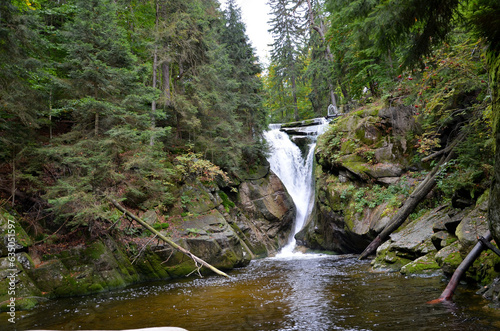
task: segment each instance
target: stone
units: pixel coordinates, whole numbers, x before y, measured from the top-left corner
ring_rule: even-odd
[[[403,171],[402,167],[401,166],[397,164],[387,163],[379,163],[373,166],[369,166],[363,171],[372,178],[377,179],[387,177],[398,177],[398,178],[402,175]]]
[[[436,261],[434,257],[435,257],[435,252],[433,252],[420,257],[413,261],[403,266],[400,271],[402,274],[409,275],[422,275],[422,274],[426,275],[431,274],[433,275],[437,273],[441,273],[440,267]]]
[[[484,201],[481,205],[477,206],[476,208],[465,213],[464,217],[456,229],[455,234],[458,238],[461,243],[464,250],[469,251],[477,243],[478,237],[485,235],[488,230],[487,211],[488,201]]]
[[[155,211],[153,210],[148,210],[143,214],[141,218],[148,224],[152,226],[158,221],[158,217]]]
[[[445,247],[458,240],[457,237],[445,231],[441,231],[434,233],[431,238],[431,240],[434,246],[437,250],[440,250]]]
[[[460,253],[460,245],[458,241],[457,241],[452,244],[443,248],[436,253],[435,258],[436,261],[445,274],[452,275],[456,269],[462,261],[462,257]]]

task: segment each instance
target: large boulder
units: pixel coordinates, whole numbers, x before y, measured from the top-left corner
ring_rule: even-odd
[[[296,210],[292,199],[280,179],[274,173],[270,172],[269,176],[259,179],[245,182],[240,185],[237,204],[242,211],[247,215],[246,218],[251,222],[247,225],[255,231],[255,240],[264,241],[276,250],[287,242],[295,218]]]

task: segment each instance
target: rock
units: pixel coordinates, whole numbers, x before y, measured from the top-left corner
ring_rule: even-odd
[[[412,260],[398,256],[397,252],[393,251],[391,245],[390,241],[387,241],[381,245],[377,250],[377,254],[376,258],[372,260],[371,265],[375,270],[386,271],[400,271],[401,268],[411,262]]]
[[[454,243],[450,245],[443,248],[436,253],[435,258],[436,261],[445,274],[452,275],[456,269],[460,264],[462,262],[462,258],[459,250],[460,246],[459,242],[455,241]]]
[[[274,241],[283,246],[286,242],[295,217],[295,206],[292,199],[279,179],[273,172],[268,177],[258,180],[245,182],[240,186],[238,199],[241,210],[246,213],[249,220],[264,234],[263,239],[269,241]]]
[[[435,252],[433,252],[420,257],[413,261],[403,266],[400,271],[403,274],[407,275],[412,274],[412,275],[423,274],[432,274],[441,273],[440,267],[435,259]]]
[[[155,211],[153,210],[148,210],[143,214],[141,218],[148,224],[152,226],[158,221],[158,217]]]
[[[431,238],[431,240],[434,246],[437,250],[440,250],[458,240],[457,237],[445,231],[441,231],[434,233]]]
[[[468,251],[477,243],[478,237],[485,235],[488,230],[487,215],[488,201],[484,201],[483,203],[471,211],[467,212],[462,220],[456,229],[455,233],[462,245],[464,251]]]
[[[396,184],[400,182],[400,177],[379,177],[381,178],[377,178],[376,182],[385,186],[397,185]]]
[[[10,245],[14,248],[15,252],[26,251],[28,247],[32,246],[32,241],[25,231],[21,226],[18,221],[15,217],[0,209],[0,256],[7,256],[8,252],[8,246]],[[16,238],[13,240],[9,238]]]
[[[391,143],[384,147],[379,148],[374,150],[374,154],[375,158],[378,163],[390,162],[394,161],[396,157],[393,152],[393,146],[395,146]]]
[[[401,166],[397,164],[385,163],[380,163],[375,165],[369,166],[368,165],[367,169],[363,171],[372,178],[377,179],[387,177],[398,177],[398,178],[402,175],[403,171],[402,167]]]

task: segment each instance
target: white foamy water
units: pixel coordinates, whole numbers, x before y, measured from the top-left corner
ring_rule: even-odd
[[[282,249],[276,258],[297,257],[302,257],[304,254],[294,251],[296,247],[296,241],[294,237],[303,227],[306,220],[311,211],[314,200],[313,180],[312,173],[313,169],[314,149],[316,145],[316,139],[319,134],[323,133],[327,125],[326,120],[322,125],[316,126],[317,135],[309,136],[312,142],[308,145],[307,154],[303,157],[302,153],[298,146],[292,142],[286,133],[279,131],[279,126],[275,125],[271,125],[269,131],[265,132],[264,136],[271,148],[271,152],[268,158],[272,171],[280,178],[293,200],[296,207],[296,216],[289,241]]]

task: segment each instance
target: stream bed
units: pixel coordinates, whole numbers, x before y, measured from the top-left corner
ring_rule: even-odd
[[[500,329],[500,311],[488,308],[489,302],[476,294],[477,288],[471,288],[461,285],[456,294],[453,303],[433,305],[425,303],[438,297],[446,285],[444,277],[407,277],[397,273],[381,273],[371,271],[369,262],[359,260],[354,256],[314,255],[295,255],[291,257],[254,260],[249,266],[231,271],[231,279],[215,276],[151,283],[85,297],[60,299],[47,302],[28,312],[17,312],[18,319],[14,330],[40,329],[81,330],[102,329],[110,330],[166,326],[177,326],[191,331],[236,330],[470,330],[489,330]],[[0,322],[0,330],[13,330],[4,313]]]

